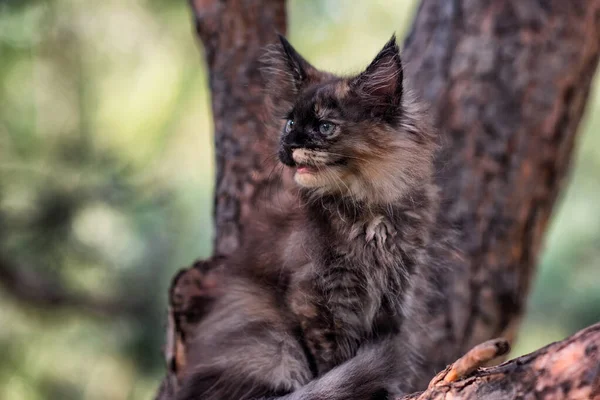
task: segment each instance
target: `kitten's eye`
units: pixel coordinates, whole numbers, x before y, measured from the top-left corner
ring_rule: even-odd
[[[331,136],[335,130],[336,126],[335,124],[328,122],[324,122],[319,125],[319,131],[322,135],[327,136]]]
[[[285,131],[286,133],[290,133],[294,125],[294,121],[290,119],[291,120],[288,120],[285,127]]]

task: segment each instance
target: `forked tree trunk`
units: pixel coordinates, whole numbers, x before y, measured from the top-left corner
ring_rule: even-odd
[[[434,316],[438,324],[436,353],[425,355],[434,371],[454,361],[474,345],[499,335],[513,339],[522,316],[541,241],[553,206],[567,172],[579,121],[582,117],[600,52],[600,0],[422,0],[403,54],[407,74],[420,96],[429,102],[447,149],[439,164],[441,187],[452,196],[445,210],[462,233],[461,245],[467,257],[460,261],[458,277],[448,285],[447,297]],[[274,31],[285,32],[285,5],[283,0],[191,0],[199,37],[203,42],[210,75],[217,155],[217,179],[215,209],[216,230],[215,254],[229,254],[243,239],[243,226],[268,178],[272,166],[266,160],[273,151],[274,139],[264,127],[265,108],[256,61],[262,47],[274,39]],[[185,364],[186,354],[194,349],[186,342],[199,304],[194,279],[202,273],[200,268],[192,268],[175,277],[170,298],[168,337],[166,352],[169,372],[158,397],[167,399],[177,386],[177,377],[190,366]],[[534,376],[543,381],[554,378],[531,366],[530,375],[517,373],[518,367],[501,370],[523,384],[521,392]],[[570,339],[572,344],[587,338],[592,344],[600,341],[597,329]],[[556,352],[556,356],[577,363],[576,353]],[[475,377],[468,385],[488,385],[489,379]],[[571,373],[572,380],[587,364],[581,363]],[[556,348],[550,347],[537,356],[547,358]],[[598,346],[590,346],[588,352],[597,360]],[[592,387],[596,380],[590,379],[579,385]],[[478,395],[463,398],[485,398],[485,390]],[[423,384],[433,377],[422,377]],[[460,398],[463,392],[451,392]]]

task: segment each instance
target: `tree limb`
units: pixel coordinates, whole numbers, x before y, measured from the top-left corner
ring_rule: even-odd
[[[509,361],[497,366],[479,369],[467,378],[451,383],[441,382],[433,385],[425,391],[405,396],[397,400],[483,400],[506,399],[532,399],[541,400],[545,399],[596,400],[600,399],[600,322],[562,341],[553,343],[535,352]]]

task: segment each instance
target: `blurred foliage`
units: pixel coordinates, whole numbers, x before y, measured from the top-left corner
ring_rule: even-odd
[[[214,170],[209,98],[205,73],[186,2],[159,0],[0,0],[0,272],[0,302],[0,399],[139,399],[152,397],[162,373],[161,353],[168,284],[174,272],[198,257],[210,255],[212,231],[211,214]],[[552,225],[516,353],[527,352],[600,319],[600,251],[597,245],[600,239],[600,168],[600,101],[591,101],[579,146],[573,177]],[[395,30],[402,37],[414,12],[414,0],[356,2],[350,8],[341,0],[294,0],[289,3],[291,41],[318,66],[339,72],[352,72],[361,69]]]

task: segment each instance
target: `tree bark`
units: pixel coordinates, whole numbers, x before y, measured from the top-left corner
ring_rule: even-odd
[[[600,400],[600,322],[565,340],[551,344],[533,353],[517,358],[495,367],[480,369],[467,378],[448,384],[433,385],[424,392],[405,396],[397,400],[442,400],[446,399],[461,400],[496,399],[549,399]]]
[[[167,375],[159,390],[157,399],[169,399],[177,389],[178,383],[177,378],[186,368],[185,357],[189,350],[186,340],[202,302],[201,294],[194,283],[207,267],[212,267],[218,264],[219,255],[228,255],[237,248],[243,236],[243,228],[252,210],[268,185],[274,166],[277,135],[269,135],[268,126],[265,122],[267,113],[262,79],[259,69],[259,58],[264,46],[275,41],[277,32],[286,34],[286,13],[284,0],[189,0],[195,21],[196,31],[203,44],[204,53],[208,68],[212,100],[216,153],[216,179],[214,211],[216,233],[214,244],[215,257],[209,262],[197,262],[192,268],[180,272],[173,280],[169,298],[170,305],[168,310],[167,339],[164,351],[167,364]]]
[[[439,161],[439,181],[445,193],[451,194],[444,210],[462,235],[460,244],[466,256],[456,260],[456,274],[432,318],[437,333],[434,353],[424,355],[433,370],[440,370],[477,344],[502,334],[512,341],[521,318],[547,220],[566,175],[578,126],[585,107],[600,48],[600,0],[502,0],[422,0],[405,47],[406,74],[420,96],[431,104],[431,111],[442,134],[446,151]],[[256,62],[262,46],[274,40],[274,30],[285,33],[285,5],[283,0],[191,0],[191,4],[209,68],[215,128],[217,163],[215,254],[231,253],[243,239],[243,226],[262,189],[268,185],[271,166],[265,159],[273,152],[275,136],[268,135],[263,119],[266,109]],[[169,371],[158,398],[168,398],[177,387],[177,376],[186,368],[185,355],[189,350],[185,335],[193,325],[202,297],[195,280],[220,261],[214,259],[182,272],[174,279],[170,297],[168,336],[165,352]],[[508,373],[525,382],[525,376],[504,369]],[[425,383],[432,377],[422,377]]]
[[[547,1],[529,0],[484,1],[480,0],[422,0],[405,46],[404,56],[408,77],[421,96],[431,104],[431,111],[442,134],[446,151],[438,166],[443,193],[449,194],[445,210],[452,223],[462,234],[460,245],[467,257],[455,267],[465,274],[455,280],[436,314],[448,317],[437,319],[439,336],[434,353],[426,355],[428,362],[439,369],[479,343],[500,336],[513,340],[521,319],[543,236],[554,204],[566,176],[579,123],[581,119],[597,65],[600,46],[600,0]]]
[[[259,58],[266,45],[275,41],[277,31],[285,35],[286,27],[285,1],[281,0],[190,0],[195,19],[197,33],[202,42],[209,73],[215,134],[216,158],[216,190],[214,215],[216,229],[215,254],[228,254],[237,248],[243,236],[243,228],[272,171],[276,145],[277,135],[270,135],[267,127],[265,101],[261,76],[259,70]]]

